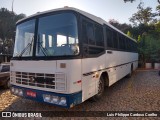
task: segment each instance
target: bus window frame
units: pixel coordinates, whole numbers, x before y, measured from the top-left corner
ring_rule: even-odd
[[[81,14],[80,22],[81,20],[80,24],[81,22],[81,40],[83,45],[82,46],[83,58],[91,58],[98,57],[104,54],[105,54],[106,50],[105,52],[105,40],[104,35],[105,37],[104,32],[104,26],[100,24],[95,21],[94,21],[87,17]],[[87,44],[85,43],[83,37],[82,32],[83,34],[82,30],[83,32],[83,26],[82,28],[83,24],[83,21],[85,21],[89,23],[93,24],[94,34],[95,45],[90,45],[88,40]],[[104,44],[103,47],[99,46],[96,45],[95,34],[95,26],[98,26],[102,28],[102,30],[103,38],[102,36]],[[89,47],[101,48],[104,50],[102,52],[95,54],[90,54],[88,53],[89,49]]]
[[[105,41],[104,39],[105,43],[105,47],[106,45],[105,49],[108,50],[120,51],[127,52],[137,53],[137,42],[133,40],[129,37],[123,34],[116,30],[105,24],[104,25],[104,33],[105,37],[104,35]],[[108,47],[107,40],[107,33],[106,28],[108,28],[113,31],[117,32],[117,36],[118,38],[117,37],[118,41],[118,48],[110,47]],[[125,39],[124,38],[125,45],[125,49],[121,49],[120,46],[120,41],[119,36],[123,36]],[[130,43],[134,43],[131,45],[133,46],[133,44],[135,44],[135,48],[133,50],[130,46]],[[112,37],[112,44],[113,42],[113,35]],[[126,41],[128,40],[128,45]],[[114,47],[114,44],[113,45]]]
[[[82,57],[83,52],[81,51],[83,51],[82,46],[81,35],[80,37],[81,33],[81,25],[80,16],[81,14],[73,10],[62,10],[60,11],[53,11],[46,13],[40,14],[29,18],[21,21],[16,24],[16,26],[20,24],[28,21],[34,19],[36,20],[35,23],[34,41],[33,50],[33,55],[30,57],[12,57],[11,61],[12,60],[58,60],[73,59],[81,59]],[[79,46],[79,50],[80,50],[78,55],[74,55],[58,56],[36,56],[36,45],[38,34],[37,36],[38,30],[39,18],[49,16],[58,14],[62,14],[63,13],[70,13],[74,14],[77,20],[77,28],[78,34]]]

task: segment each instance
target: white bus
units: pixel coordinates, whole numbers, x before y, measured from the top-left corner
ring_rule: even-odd
[[[21,20],[17,22],[15,45],[13,57],[11,61],[11,71],[10,75],[11,85],[11,93],[18,96],[36,101],[43,102],[58,106],[69,108],[81,103],[90,98],[96,101],[101,97],[104,91],[104,86],[110,86],[122,78],[127,75],[131,75],[133,71],[137,68],[138,60],[138,54],[136,49],[137,45],[136,41],[134,39],[130,38],[120,31],[100,18],[80,10],[68,7],[57,9],[45,12],[41,12]]]

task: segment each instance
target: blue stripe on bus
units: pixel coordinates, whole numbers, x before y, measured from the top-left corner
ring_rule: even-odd
[[[78,104],[82,103],[82,91],[76,93],[68,94],[64,94],[51,92],[39,90],[27,88],[17,86],[13,85],[11,85],[11,87],[18,88],[23,90],[23,98],[24,98],[36,101],[50,104],[55,106],[59,106],[65,108],[70,108],[72,105],[72,107]],[[60,105],[56,104],[48,103],[49,102],[44,102],[43,98],[43,94],[51,95],[55,96],[53,95],[61,97],[66,97],[67,102],[67,106]],[[36,92],[36,96],[35,98],[33,97],[27,96],[26,93],[27,89],[28,90],[35,92]]]

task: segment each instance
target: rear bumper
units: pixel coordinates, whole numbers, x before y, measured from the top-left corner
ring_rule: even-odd
[[[76,105],[76,104],[80,104],[82,101],[82,91],[76,93],[68,94],[63,94],[51,92],[38,90],[34,89],[26,88],[13,85],[11,85],[11,89],[13,87],[19,89],[21,89],[23,92],[23,96],[19,96],[21,97],[32,100],[36,101],[50,104],[56,106],[58,106],[66,108],[70,108]],[[65,97],[66,99],[66,103],[65,107],[64,105],[55,104],[47,102],[45,102],[43,97],[44,93],[45,95],[49,95],[61,97]],[[27,95],[27,91],[31,91],[36,93],[36,97],[32,97]],[[11,92],[13,94],[18,96],[20,95],[15,94]]]

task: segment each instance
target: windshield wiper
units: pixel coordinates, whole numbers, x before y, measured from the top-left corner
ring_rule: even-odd
[[[39,47],[41,49],[42,53],[46,56],[48,56],[49,51],[47,50],[49,49],[44,48],[42,45],[43,42],[40,42],[39,38],[39,34],[38,37],[38,53],[39,51]]]
[[[30,46],[29,54],[31,51],[31,47],[33,43],[34,37],[33,37],[31,42],[27,44],[27,45],[18,56],[18,57],[22,57],[22,56]]]

